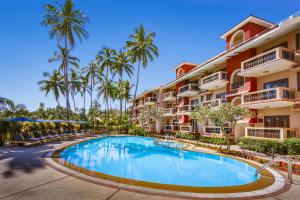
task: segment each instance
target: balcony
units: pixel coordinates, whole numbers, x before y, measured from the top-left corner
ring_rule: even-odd
[[[179,106],[178,108],[177,115],[190,115],[191,110],[191,106],[189,105],[185,105],[183,106]]]
[[[184,96],[188,97],[192,96],[197,95],[199,90],[199,86],[196,84],[189,84],[184,86],[180,88],[179,88],[178,92],[178,96],[184,97]]]
[[[215,73],[214,73],[202,79],[200,88],[203,89],[212,90],[225,87],[228,82],[227,79],[227,72],[220,71]]]
[[[295,90],[287,88],[279,87],[278,88],[274,88],[262,90],[245,94],[242,95],[242,106],[244,106],[250,109],[263,109],[281,107],[287,107],[293,105],[295,102]]]
[[[149,105],[155,105],[157,102],[157,98],[155,97],[147,97],[146,99],[145,97],[144,104],[144,105],[148,106]]]
[[[178,130],[178,126],[174,125],[164,125],[164,126],[163,130],[166,131],[174,131]]]
[[[166,108],[168,109],[164,109],[164,113],[163,116],[168,117],[176,116],[176,110],[178,109],[174,108]]]
[[[142,101],[140,101],[138,102],[136,107],[139,108],[143,108],[144,106],[144,102]]]
[[[181,125],[180,128],[180,132],[192,132],[192,126],[186,125]]]
[[[294,137],[299,138],[299,135],[297,129],[291,128],[283,128],[271,127],[273,128],[265,127],[246,127],[245,130],[245,137],[265,138],[269,139],[273,139],[284,140],[284,139]]]
[[[163,101],[176,101],[176,92],[175,91],[171,91],[166,93],[163,95]]]
[[[207,106],[216,107],[220,106],[223,102],[224,103],[225,100],[221,99],[215,99],[213,100],[205,101],[200,104],[203,106]]]
[[[210,136],[222,136],[222,134],[221,127],[215,126],[204,126],[204,130],[203,135]]]
[[[239,75],[241,76],[250,77],[259,77],[272,74],[290,69],[293,65],[297,64],[294,59],[294,52],[286,48],[282,47],[278,47],[268,51],[260,54],[256,56],[241,63],[241,71]]]

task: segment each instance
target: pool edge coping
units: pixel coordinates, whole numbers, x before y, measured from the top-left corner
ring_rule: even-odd
[[[90,138],[85,140],[64,144],[53,149],[45,154],[46,163],[51,167],[59,171],[83,180],[97,184],[135,192],[161,196],[165,196],[191,198],[213,198],[217,199],[234,198],[260,198],[282,193],[289,189],[290,185],[284,182],[278,180],[274,177],[280,177],[283,181],[284,179],[281,174],[272,169],[263,170],[263,174],[272,175],[272,180],[268,179],[262,180],[262,175],[258,181],[239,186],[216,187],[201,187],[183,186],[163,184],[140,181],[117,177],[93,171],[87,170],[69,163],[56,156],[66,148],[85,141],[96,139],[96,138]],[[246,163],[256,168],[260,167],[261,164],[246,159],[219,153],[208,153],[211,154],[220,155],[238,160]],[[109,135],[109,137],[120,136],[125,136],[123,135]],[[187,151],[198,151],[194,149],[192,150],[187,149]],[[255,188],[252,187],[254,183],[256,184]],[[99,138],[106,136],[100,136]],[[259,182],[260,180],[264,182]],[[230,187],[230,190],[227,189]]]

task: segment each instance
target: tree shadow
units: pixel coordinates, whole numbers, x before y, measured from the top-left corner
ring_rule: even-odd
[[[30,174],[35,172],[36,170],[45,168],[45,164],[41,158],[45,153],[53,148],[53,143],[48,143],[50,144],[38,145],[40,146],[22,147],[5,147],[5,148],[0,155],[0,165],[2,173],[1,172],[2,178],[6,179],[15,177],[17,174],[22,173]]]

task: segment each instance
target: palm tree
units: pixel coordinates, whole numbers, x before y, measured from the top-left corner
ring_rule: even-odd
[[[123,97],[122,92],[124,88],[123,79],[123,74],[126,73],[129,77],[130,79],[133,74],[133,67],[130,63],[127,53],[121,50],[120,50],[116,56],[116,60],[114,68],[113,77],[117,74],[118,74],[119,78],[118,87],[120,91],[120,95],[118,95],[122,98],[119,98],[120,102],[120,121],[122,121],[122,111]]]
[[[86,76],[82,75],[80,77],[80,91],[82,98],[83,96],[84,104],[83,113],[86,114],[86,93],[91,93],[91,89],[89,85],[88,84],[88,78]]]
[[[100,66],[100,72],[104,72],[105,70],[106,76],[107,78],[109,74],[107,73],[112,72],[113,74],[116,61],[116,50],[115,50],[111,48],[104,47],[98,52],[98,56],[97,54],[96,58]]]
[[[101,78],[99,70],[101,70],[98,67],[98,63],[96,62],[90,62],[88,66],[83,69],[84,77],[85,75],[86,79],[90,81],[90,97],[91,102],[90,109],[92,109],[93,103],[93,94],[94,86],[99,79]]]
[[[124,100],[125,104],[125,107],[124,105],[125,111],[125,116],[126,118],[126,113],[127,109],[126,106],[128,102],[132,97],[131,92],[132,88],[134,85],[130,83],[131,82],[127,80],[125,81],[124,82],[124,95],[123,93],[125,101]]]
[[[45,26],[50,28],[49,34],[51,39],[57,39],[58,47],[62,50],[64,50],[63,58],[61,61],[64,71],[66,94],[67,120],[69,117],[69,111],[70,107],[69,98],[69,85],[68,80],[69,82],[68,75],[69,72],[68,67],[69,62],[68,60],[70,51],[69,48],[72,49],[75,47],[76,41],[76,37],[81,43],[83,39],[87,39],[88,35],[87,31],[85,29],[85,24],[90,21],[87,16],[80,10],[76,9],[72,0],[66,0],[64,4],[58,3],[60,2],[55,2],[55,5],[47,4],[44,5],[46,12],[42,21],[41,24]],[[60,43],[64,43],[64,48],[61,47]]]
[[[27,108],[24,104],[16,104],[11,100],[7,100],[6,105],[7,103],[6,109],[4,111],[4,117],[24,117],[28,115],[29,113],[28,109]]]
[[[112,80],[108,77],[104,77],[101,82],[101,83],[97,89],[98,91],[97,90],[98,94],[98,97],[100,97],[102,96],[106,106],[106,116],[108,120],[109,118],[109,100],[111,97],[112,84]]]
[[[6,98],[0,96],[0,112],[6,108],[7,100]]]
[[[79,79],[78,75],[76,71],[72,69],[71,71],[70,78],[69,90],[72,98],[74,108],[74,112],[76,116],[76,108],[75,97],[78,92],[80,92],[81,88],[81,83]]]
[[[51,63],[53,62],[57,62],[61,63],[59,67],[59,70],[63,71],[64,75],[64,82],[66,101],[67,115],[67,119],[69,119],[70,104],[69,99],[69,80],[68,76],[69,72],[69,67],[71,67],[78,68],[79,64],[78,66],[79,59],[78,58],[71,55],[70,54],[68,49],[60,47],[57,48],[59,48],[59,52],[54,52],[54,56],[51,58],[49,58],[49,62]]]
[[[45,79],[38,82],[39,87],[40,85],[40,90],[45,92],[46,96],[50,93],[48,92],[52,92],[55,98],[58,105],[60,106],[59,100],[60,94],[64,95],[65,93],[65,88],[63,84],[63,78],[59,71],[55,70],[54,70],[51,75],[49,72],[45,72],[44,71],[43,76]]]
[[[144,68],[146,68],[148,64],[148,60],[152,61],[154,60],[154,56],[157,57],[159,56],[159,52],[158,48],[153,42],[153,38],[157,35],[153,32],[149,32],[144,29],[143,25],[141,25],[137,28],[135,28],[135,33],[129,36],[129,40],[126,43],[126,48],[128,48],[128,51],[132,61],[134,63],[138,62],[137,76],[136,81],[134,96],[133,100],[133,104],[135,104],[135,101],[138,88],[139,84],[139,79],[140,69],[141,63]]]

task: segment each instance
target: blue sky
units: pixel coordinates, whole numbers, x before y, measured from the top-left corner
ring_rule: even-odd
[[[78,44],[73,54],[81,59],[81,66],[84,66],[93,59],[100,48],[106,46],[118,49],[122,47],[124,43],[135,27],[142,23],[148,29],[157,33],[155,41],[160,50],[160,56],[146,68],[142,70],[139,91],[169,82],[175,78],[175,73],[173,69],[179,62],[186,61],[201,63],[225,49],[225,42],[219,36],[251,14],[273,22],[277,22],[300,10],[299,1],[293,0],[284,0],[284,5],[273,0],[222,1],[212,0],[152,0],[148,1],[136,0],[75,0],[76,6],[84,11],[89,17],[91,22],[86,27],[91,36],[82,45]],[[51,94],[47,97],[38,89],[37,82],[42,79],[42,72],[55,70],[56,65],[51,65],[46,61],[56,49],[55,42],[49,39],[48,30],[40,25],[44,11],[42,5],[54,1],[48,0],[15,0],[13,1],[1,1],[0,14],[0,95],[11,99],[18,103],[25,103],[30,110],[37,108],[40,102],[45,102],[46,106],[56,106],[55,100]],[[82,105],[82,100],[78,98],[78,104]]]

